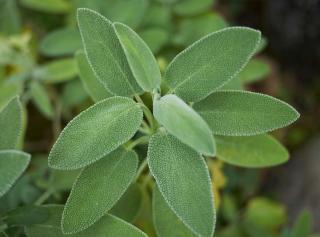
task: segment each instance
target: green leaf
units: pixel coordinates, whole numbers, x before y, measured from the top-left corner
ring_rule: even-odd
[[[5,82],[1,84],[0,85],[0,111],[7,105],[10,100],[11,100],[20,93],[21,93],[22,89],[22,86],[20,82],[13,82],[9,81],[11,82]]]
[[[62,93],[61,99],[63,107],[69,109],[67,108],[71,108],[74,106],[78,106],[88,98],[88,95],[84,88],[83,84],[79,78],[76,78],[76,79],[68,81],[69,82],[64,83]]]
[[[93,224],[109,211],[124,193],[130,184],[135,175],[138,164],[138,155],[133,151],[127,151],[122,148],[120,148],[109,154],[99,161],[84,169],[75,183],[72,189],[64,210],[62,220],[62,229],[65,234],[69,234],[78,232],[87,228]]]
[[[101,83],[112,93],[116,95],[127,96],[129,97],[133,95],[142,93],[142,90],[137,83],[133,76],[120,43],[114,30],[112,23],[107,19],[98,13],[88,9],[78,9],[78,22],[86,54],[89,62]]]
[[[47,56],[52,56],[54,57],[59,56],[72,55],[74,52],[82,47],[81,38],[78,30],[74,28],[61,28],[48,33],[42,40],[40,45],[40,49],[41,53]]]
[[[37,10],[43,12],[50,13],[54,13],[56,14],[61,13],[65,13],[69,11],[70,10],[70,6],[68,2],[69,1],[61,0],[20,0],[20,3],[25,7],[29,8],[33,10]]]
[[[0,197],[4,195],[11,187],[16,181],[24,171],[28,165],[30,161],[30,155],[26,153],[14,150],[2,150],[0,153]]]
[[[97,103],[81,113],[70,122],[63,130],[53,147],[49,155],[49,167],[64,170],[77,169],[88,165],[100,159],[130,139],[138,129],[142,121],[143,112],[140,106],[131,99],[122,97],[112,97]]]
[[[0,150],[3,149],[9,149],[16,148],[17,145],[22,131],[23,122],[22,111],[22,106],[18,98],[19,97],[16,97],[12,99],[2,111],[0,111],[0,126],[1,130],[0,135]]]
[[[175,237],[196,237],[196,235],[183,224],[183,223],[177,216],[170,208],[157,187],[155,187],[153,193],[153,216],[154,224],[156,228],[157,236],[160,237],[168,237],[166,236]]]
[[[34,73],[34,77],[48,83],[57,83],[66,81],[72,79],[77,76],[78,70],[77,72],[77,68],[76,61],[72,58],[68,58],[64,59],[58,59],[50,62],[35,69]]]
[[[171,135],[162,132],[158,132],[151,137],[148,152],[148,162],[150,170],[155,179],[160,190],[164,198],[170,207],[186,226],[196,234],[203,237],[212,237],[214,231],[215,221],[215,213],[213,205],[213,197],[208,169],[203,159],[199,154],[189,147],[185,145]]]
[[[311,211],[303,210],[299,215],[293,226],[292,231],[292,237],[301,237],[308,236],[311,234],[312,226],[312,214],[309,212]]]
[[[199,102],[194,104],[194,108],[204,119],[208,124],[214,134],[233,136],[245,136],[265,133],[288,125],[295,121],[299,117],[299,113],[292,107],[286,103],[270,96],[262,94],[242,91],[220,91],[212,94],[205,99]]]
[[[76,53],[76,57],[78,68],[78,72],[79,70],[80,77],[85,89],[90,96],[93,100],[93,101],[97,102],[101,100],[112,96],[111,94],[102,84],[97,78],[89,64],[84,53],[85,52],[79,51]]]
[[[130,67],[133,74],[139,85],[143,90],[151,92],[155,89],[160,88],[161,77],[160,70],[156,61],[151,51],[144,41],[140,37],[140,36],[127,26],[118,22],[113,24],[116,33],[126,56]]]
[[[174,95],[168,95],[154,100],[154,109],[153,113],[158,122],[166,128],[168,132],[176,137],[184,143],[188,145],[197,151],[204,154],[211,155],[215,155],[215,146],[213,137],[208,126],[204,120],[190,107],[181,100],[181,99]]]
[[[164,30],[160,28],[153,27],[153,28],[144,29],[143,31],[139,32],[139,34],[141,37],[146,43],[154,54],[158,53],[162,47],[166,44],[169,39],[169,37],[168,33]]]
[[[217,145],[217,157],[227,163],[243,167],[267,167],[281,164],[287,161],[289,156],[287,151],[277,140],[270,136],[265,134],[253,136],[245,137],[237,137],[215,136],[216,141]]]
[[[138,185],[134,183],[130,186],[129,187],[123,195],[118,201],[112,208],[110,211],[110,213],[128,222],[134,222],[137,217],[142,207],[142,193],[140,188],[139,185]]]
[[[79,176],[80,170],[65,171],[57,170],[52,170],[51,176],[50,179],[49,188],[51,188],[56,191],[66,191],[71,189],[77,177]]]
[[[182,0],[184,1],[179,1],[178,3],[174,5],[173,9],[175,13],[179,15],[186,16],[198,14],[204,11],[209,10],[210,10],[211,6],[213,6],[213,0],[196,0],[198,1],[190,0]]]
[[[270,68],[268,64],[262,60],[258,59],[254,59],[249,62],[239,74],[238,76],[242,82],[246,83],[250,83],[258,81],[266,77],[270,72]]]
[[[260,40],[260,32],[249,28],[241,27],[230,27],[210,34],[204,37],[190,46],[175,57],[168,67],[164,76],[164,80],[171,90],[173,92],[186,101],[198,101],[204,98],[233,78],[245,65],[253,54]]]
[[[54,113],[54,111],[48,94],[44,87],[39,83],[35,82],[32,82],[30,88],[30,92],[32,99],[32,100],[36,106],[40,111],[40,112],[48,118],[52,118]]]
[[[21,29],[21,18],[19,10],[17,6],[16,0],[1,0],[0,2],[1,6],[0,11],[0,30],[1,34],[11,35],[14,34],[19,34]]]
[[[137,228],[130,224],[112,215],[108,214],[103,217],[96,223],[89,228],[81,232],[69,235],[63,234],[60,228],[61,224],[60,223],[63,207],[62,205],[46,205],[45,207],[49,212],[49,218],[46,222],[39,224],[25,227],[25,231],[28,237],[44,237],[42,236],[51,237],[63,237],[67,236],[74,237],[119,237],[123,236],[138,237],[147,237],[144,233]]]

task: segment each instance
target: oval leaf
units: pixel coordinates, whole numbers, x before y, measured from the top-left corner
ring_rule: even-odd
[[[4,195],[10,188],[20,176],[24,171],[28,165],[30,161],[30,155],[26,153],[20,151],[12,150],[2,150],[0,153],[0,197]]]
[[[217,157],[227,163],[243,167],[265,167],[277,165],[286,162],[288,159],[289,155],[286,149],[275,139],[268,135],[264,134],[262,135],[253,136],[245,137],[237,137],[215,136],[217,144]]]
[[[142,89],[140,88],[132,74],[124,53],[113,27],[112,23],[107,19],[98,13],[88,9],[78,9],[78,22],[83,43],[89,62],[101,83],[111,92],[116,95],[127,96],[129,97],[133,95],[142,93]]]
[[[126,150],[119,148],[106,156],[94,164],[84,169],[75,183],[72,189],[64,210],[62,220],[62,229],[65,234],[69,234],[78,232],[87,228],[98,220],[110,210],[123,194],[131,182],[136,172],[138,164],[138,157],[135,152]]]
[[[210,129],[206,123],[194,110],[182,101],[181,99],[174,95],[167,95],[163,97],[154,101],[154,115],[157,120],[161,124],[167,129],[169,133],[175,136],[179,139],[184,143],[188,145],[197,151],[204,154],[213,155],[215,154],[215,146],[213,137],[211,133]]]
[[[0,150],[3,149],[10,149],[15,148],[18,142],[21,133],[22,127],[22,106],[18,98],[19,97],[16,97],[10,101],[7,105],[0,113],[0,126],[1,130],[0,135]]]
[[[210,95],[206,99],[194,104],[194,108],[204,119],[208,124],[214,134],[233,136],[244,136],[262,134],[288,125],[295,121],[299,116],[298,112],[292,107],[284,102],[270,96],[258,93],[239,91],[220,91]]]
[[[160,70],[156,61],[151,51],[144,41],[131,29],[127,26],[123,24],[119,23],[114,23],[115,31],[119,39],[128,61],[130,67],[134,76],[141,88],[147,91],[151,92],[155,89],[159,88],[160,84],[161,77]]]
[[[204,98],[233,78],[245,65],[253,54],[260,40],[260,32],[249,28],[241,27],[230,27],[213,33],[204,37],[190,46],[175,57],[168,67],[164,76],[164,80],[173,93],[174,91],[178,96],[187,101],[198,101]]]
[[[112,95],[102,84],[97,78],[95,74],[89,64],[85,55],[83,51],[79,51],[76,53],[76,57],[78,68],[78,72],[79,70],[80,77],[85,89],[92,99],[96,102],[97,102],[108,97],[111,97]]]
[[[138,129],[142,121],[143,112],[140,106],[131,99],[122,97],[113,97],[102,101],[92,106],[75,117],[63,130],[53,147],[49,155],[49,166],[53,168],[62,170],[77,169],[88,165],[100,159],[130,139]]]
[[[148,162],[150,170],[155,179],[160,190],[163,196],[170,207],[187,227],[195,233],[203,237],[212,237],[215,224],[215,213],[213,205],[213,197],[208,169],[203,159],[199,154],[189,147],[185,145],[171,135],[159,132],[150,139],[148,151]]]
[[[54,114],[54,110],[50,101],[49,95],[48,94],[44,87],[40,84],[36,82],[32,82],[30,87],[30,91],[32,99],[32,100],[41,113],[48,118],[52,118]]]

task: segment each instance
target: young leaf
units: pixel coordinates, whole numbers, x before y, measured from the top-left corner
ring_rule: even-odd
[[[143,115],[141,107],[131,99],[122,97],[112,97],[97,103],[81,113],[70,122],[63,130],[53,147],[49,155],[49,167],[64,170],[77,169],[88,165],[100,159],[130,139],[138,129],[142,121]]]
[[[133,74],[139,85],[143,90],[151,92],[155,89],[160,87],[161,74],[157,62],[148,46],[146,44],[140,37],[140,36],[127,26],[123,24],[119,23],[114,23],[113,25],[120,42],[128,61],[130,67]]]
[[[32,82],[34,83],[31,83],[30,91],[32,99],[32,100],[36,106],[41,112],[44,115],[48,118],[52,118],[54,113],[53,108],[51,104],[50,99],[45,89],[41,84],[37,82]]]
[[[190,107],[181,100],[181,99],[174,95],[167,95],[163,97],[154,101],[154,109],[153,113],[158,122],[162,125],[167,129],[169,133],[175,136],[184,143],[188,145],[197,151],[204,154],[213,155],[215,154],[215,146],[213,137],[208,126],[204,120]]]
[[[93,101],[97,102],[101,100],[112,96],[112,95],[102,84],[97,78],[95,74],[89,64],[85,55],[83,51],[79,51],[76,53],[76,57],[78,68],[78,72],[79,70],[80,77],[85,89],[90,96],[93,100]]]
[[[150,170],[155,179],[160,190],[164,198],[170,207],[186,226],[196,234],[203,237],[212,237],[215,224],[215,213],[213,205],[213,197],[208,169],[202,157],[195,151],[186,145],[182,143],[173,136],[162,132],[158,132],[152,136],[149,144],[148,153],[148,162]]]
[[[110,210],[123,194],[131,182],[136,172],[138,164],[138,157],[134,151],[127,151],[122,148],[119,148],[106,156],[102,159],[84,169],[75,183],[72,189],[64,210],[62,220],[62,231],[66,234],[70,234],[78,232],[87,228],[97,221]]]
[[[158,237],[168,237],[166,236],[175,237],[197,237],[190,229],[186,227],[183,223],[171,209],[165,200],[156,185],[153,192],[153,219],[157,234]]]
[[[28,165],[30,161],[30,155],[26,153],[14,150],[2,150],[0,153],[0,197],[4,195],[10,188],[20,176],[24,171]]]
[[[282,101],[267,95],[257,93],[240,91],[220,91],[212,94],[205,99],[197,103],[195,103],[193,108],[201,115],[211,128],[212,132],[215,134],[231,136],[244,136],[262,134],[288,125],[295,121],[300,116],[294,108]]]
[[[19,139],[22,128],[22,106],[18,98],[19,97],[16,97],[12,99],[2,111],[0,111],[0,126],[1,130],[0,135],[0,150],[3,149],[11,149],[16,147]]]
[[[112,93],[116,95],[126,96],[129,97],[133,95],[142,93],[142,89],[140,88],[132,74],[125,55],[113,27],[112,23],[107,19],[98,13],[88,9],[78,9],[78,22],[83,43],[88,60],[101,83]]]
[[[217,157],[227,163],[243,167],[265,167],[277,165],[283,163],[287,161],[289,155],[287,151],[277,140],[270,136],[265,134],[253,136],[245,137],[237,137],[215,136],[216,141],[217,145]]]
[[[245,65],[253,54],[260,40],[260,32],[249,28],[241,27],[230,27],[210,34],[204,37],[190,46],[175,57],[168,67],[164,76],[164,80],[173,93],[174,91],[178,96],[187,101],[198,101],[204,98],[217,89],[222,86],[236,75]]]
[[[70,55],[74,53],[74,52],[82,47],[81,38],[79,32],[76,28],[63,28],[56,30],[47,34],[42,40],[40,45],[40,49],[41,53],[47,56],[61,56]]]

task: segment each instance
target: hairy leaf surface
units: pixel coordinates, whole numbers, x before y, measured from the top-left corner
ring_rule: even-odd
[[[113,23],[115,31],[120,41],[122,47],[126,56],[130,67],[134,76],[141,88],[147,91],[151,92],[155,89],[159,88],[160,84],[161,77],[160,70],[156,61],[156,60],[151,51],[144,41],[140,37],[140,36],[127,26],[123,24],[119,23]]]
[[[215,224],[215,213],[213,205],[213,197],[208,169],[201,155],[186,145],[182,143],[173,136],[163,132],[158,132],[152,136],[149,144],[148,153],[148,162],[150,170],[155,179],[162,194],[168,204],[185,225],[189,227],[194,233],[204,237],[212,237]]]
[[[0,126],[1,130],[0,135],[0,150],[3,149],[11,149],[16,147],[19,139],[22,128],[22,106],[18,98],[19,97],[14,97],[6,106],[1,112],[0,110]]]
[[[120,43],[115,32],[111,21],[110,21],[98,13],[88,9],[78,9],[78,22],[84,46],[89,62],[102,84],[112,93],[116,95],[126,96],[129,97],[133,95],[142,93],[142,90],[137,83],[133,76]]]
[[[62,231],[67,234],[78,232],[87,228],[98,220],[110,210],[123,194],[131,182],[136,172],[138,164],[138,155],[133,151],[127,151],[122,148],[119,148],[92,165],[85,168],[76,181],[72,189],[63,213],[62,224]]]
[[[253,136],[245,137],[238,137],[216,136],[215,137],[217,144],[217,157],[222,160],[228,163],[239,166],[246,167],[266,167],[271,166],[278,165],[287,161],[289,155],[287,151],[277,140],[270,136],[265,134]]]
[[[179,98],[174,95],[167,95],[154,101],[154,110],[153,112],[155,117],[158,121],[161,124],[167,129],[169,133],[175,136],[184,143],[188,145],[197,151],[204,154],[213,155],[215,154],[215,146],[212,134],[211,135],[210,129],[204,120],[190,107]]]
[[[20,176],[24,171],[28,165],[30,161],[30,155],[26,153],[20,151],[12,150],[1,150],[0,153],[0,197],[7,192],[14,183]]]
[[[142,110],[140,106],[131,99],[122,97],[112,97],[97,103],[81,113],[70,122],[63,130],[53,147],[49,155],[49,166],[52,168],[65,170],[76,169],[86,166],[100,159],[130,139],[138,129],[142,121]]]
[[[164,80],[173,93],[174,91],[178,96],[187,101],[198,101],[204,98],[233,78],[244,66],[253,54],[260,40],[260,32],[249,28],[241,27],[230,27],[210,34],[204,37],[190,46],[175,57],[168,67],[164,76]]]
[[[231,136],[245,136],[265,133],[288,125],[295,121],[299,116],[298,112],[292,107],[286,103],[270,96],[258,93],[239,91],[220,91],[212,94],[205,99],[197,103],[195,103],[193,108],[201,115],[211,128],[212,132],[215,134]]]

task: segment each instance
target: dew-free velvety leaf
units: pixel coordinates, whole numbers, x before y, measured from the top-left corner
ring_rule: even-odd
[[[40,111],[40,112],[48,118],[52,118],[52,117],[54,113],[53,108],[51,104],[50,99],[48,95],[48,93],[42,85],[36,82],[35,82],[31,84],[30,89],[32,100],[36,106]]]
[[[30,161],[30,155],[26,153],[14,150],[1,150],[0,153],[0,197],[7,192],[14,183],[20,176],[23,173]]]
[[[208,169],[201,155],[186,145],[181,142],[173,136],[161,131],[153,135],[150,141],[148,151],[148,162],[150,170],[155,179],[161,193],[170,207],[187,227],[196,234],[203,237],[212,237],[214,231],[215,221],[215,213],[213,205],[213,197]]]
[[[53,147],[49,155],[49,167],[64,170],[77,169],[88,165],[100,159],[130,139],[138,129],[142,121],[143,112],[140,106],[131,99],[122,97],[112,97],[97,103],[81,113],[70,122],[63,130]]]
[[[2,111],[0,111],[0,126],[1,130],[0,135],[0,150],[3,149],[11,149],[16,147],[21,133],[22,127],[22,121],[23,117],[22,112],[22,106],[17,96],[16,98],[12,99]]]
[[[154,109],[153,113],[158,122],[162,125],[167,129],[169,133],[173,135],[183,142],[202,154],[213,155],[215,154],[215,147],[214,140],[209,127],[203,119],[190,107],[179,98],[174,95],[168,95],[154,100]]]
[[[114,30],[112,23],[107,19],[98,13],[88,9],[78,9],[78,22],[86,54],[89,62],[101,83],[112,93],[116,95],[127,96],[129,97],[133,95],[142,93],[142,90],[137,83],[131,71],[120,43]]]
[[[204,37],[190,46],[175,57],[168,67],[164,76],[164,80],[169,88],[185,101],[198,101],[204,98],[217,89],[222,86],[234,77],[245,65],[253,54],[260,40],[260,32],[249,28],[241,27],[230,27],[213,33]]]
[[[153,193],[153,219],[157,234],[158,237],[196,237],[196,235],[188,228],[183,223],[171,209],[165,200],[157,187],[155,187]]]
[[[63,28],[56,30],[47,34],[43,39],[41,42],[40,46],[40,50],[42,54],[49,56],[59,56],[70,55],[74,53],[74,52],[82,47],[82,44],[80,35],[78,29],[74,28]]]
[[[271,166],[278,165],[287,161],[289,155],[285,148],[274,138],[265,134],[261,135],[242,137],[215,136],[216,141],[217,145],[217,157],[222,160],[228,163],[239,166],[246,167],[266,167]]]
[[[76,57],[78,68],[78,72],[79,70],[80,77],[85,89],[90,96],[93,100],[93,101],[97,102],[101,100],[112,96],[112,95],[103,85],[97,78],[94,72],[90,66],[85,55],[83,51],[79,51],[76,53]]]
[[[114,23],[114,28],[123,49],[132,72],[136,80],[143,90],[151,92],[155,89],[159,88],[160,84],[161,77],[160,70],[156,61],[156,60],[151,51],[144,41],[140,37],[140,36],[127,26],[123,24],[119,23]]]
[[[68,234],[78,232],[87,228],[97,221],[111,209],[124,193],[130,184],[136,172],[138,164],[138,157],[134,151],[127,151],[120,147],[97,162],[85,168],[81,173],[79,177],[76,181],[72,189],[63,213],[62,224],[62,229],[64,233]]]
[[[22,0],[20,1],[23,6],[31,9],[40,11],[48,13],[64,13],[69,11],[70,10],[70,6],[68,1],[62,0]]]
[[[194,104],[193,108],[201,115],[211,128],[211,129],[214,134],[231,136],[244,136],[262,134],[288,125],[295,121],[299,116],[298,112],[292,107],[286,103],[270,96],[258,93],[239,91],[220,91],[212,94],[205,99],[199,102]]]

